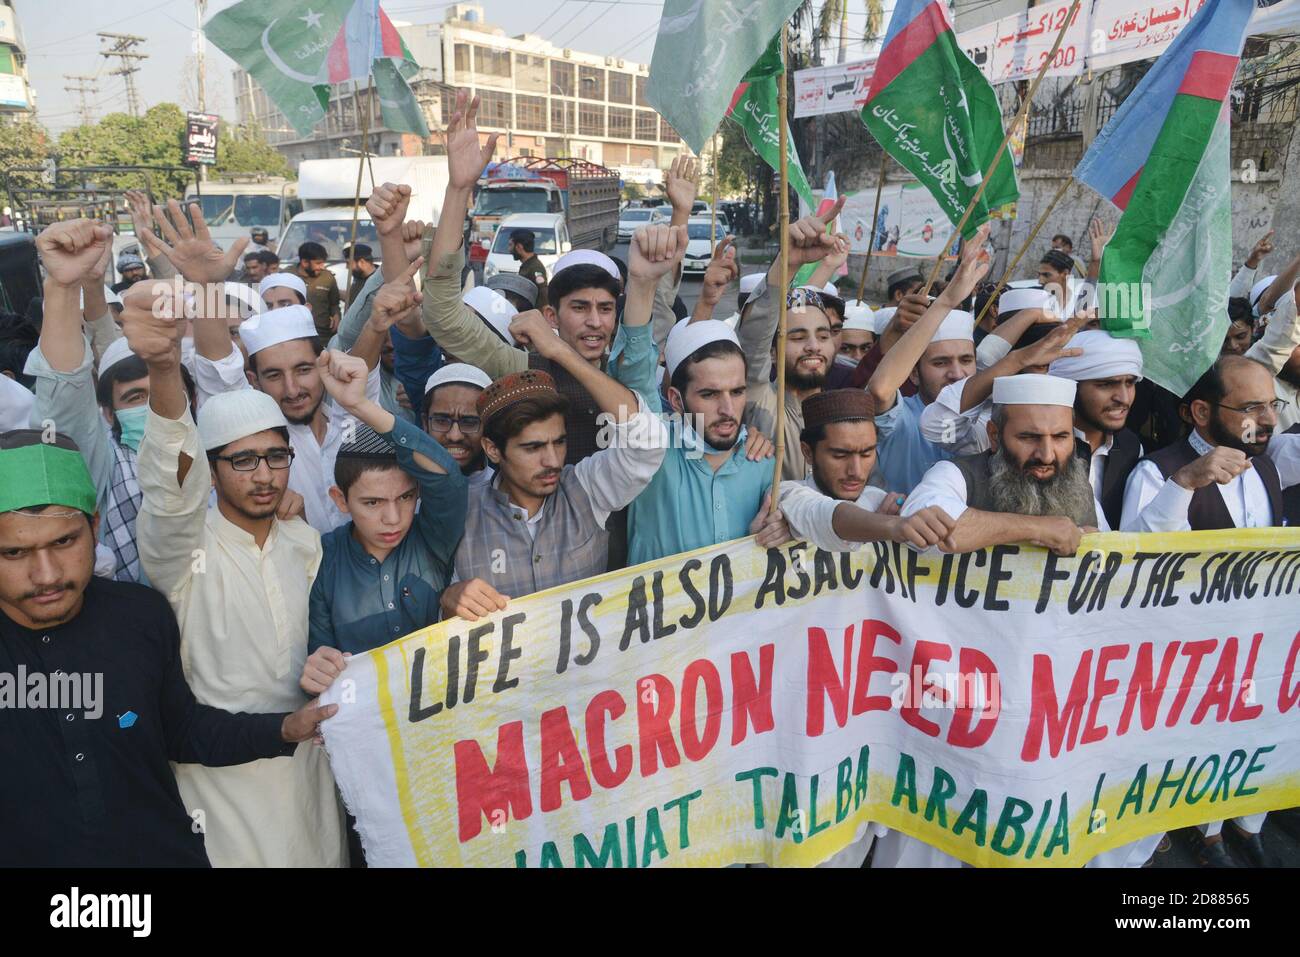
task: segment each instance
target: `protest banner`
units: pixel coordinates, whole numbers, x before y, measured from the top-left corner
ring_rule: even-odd
[[[1283,528],[1242,531],[1088,536],[1076,557],[1061,558],[1031,546],[1000,546],[963,555],[922,554],[888,543],[836,555],[797,544],[764,551],[745,539],[613,573],[511,602],[505,611],[477,623],[446,621],[352,660],[324,699],[341,707],[322,727],[336,777],[357,824],[371,866],[718,866],[740,861],[804,867],[824,861],[879,821],[978,866],[1078,867],[1099,853],[1164,830],[1300,804],[1300,684],[1296,594],[1300,587],[1300,534]]]
[[[1057,34],[1066,23],[1073,0],[1062,0],[1056,3],[1047,3],[999,20],[997,36],[993,44],[992,83],[999,83],[1031,79],[1037,75],[1048,55],[1052,53],[1052,60],[1044,76],[1049,77],[1067,77],[1081,75],[1088,50],[1090,4],[1081,4],[1070,21],[1062,42],[1053,55],[1052,50]]]
[[[1139,5],[1132,0],[1097,0],[1093,9],[1088,66],[1094,70],[1100,70],[1135,60],[1158,57],[1166,49],[1204,4],[1206,0],[1182,0],[1175,2]]]

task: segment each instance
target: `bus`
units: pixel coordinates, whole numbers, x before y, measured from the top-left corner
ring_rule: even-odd
[[[278,177],[251,176],[247,177],[234,176],[228,180],[191,184],[186,193],[185,204],[198,203],[215,242],[224,248],[240,237],[248,237],[253,228],[260,227],[267,229],[270,247],[274,248],[285,225],[303,209],[297,194],[297,183]]]

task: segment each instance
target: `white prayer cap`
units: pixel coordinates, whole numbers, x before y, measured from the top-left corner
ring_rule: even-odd
[[[972,313],[962,310],[952,310],[943,320],[931,341],[936,342],[954,340],[973,340],[974,334],[974,317]]]
[[[243,307],[243,311],[249,315],[265,311],[266,307],[260,296],[253,291],[252,287],[244,283],[225,281],[223,285],[223,293],[226,298],[237,302]]]
[[[1010,281],[1006,284],[1006,289],[1014,289],[1036,287],[1040,285],[1037,279],[1027,279]]]
[[[819,291],[822,293],[839,298],[840,296],[840,292],[834,284],[827,282]],[[808,287],[812,289],[817,287]]]
[[[1258,280],[1252,287],[1250,293],[1250,303],[1256,315],[1259,315],[1258,310],[1258,304],[1260,299],[1264,293],[1272,284],[1277,277],[1274,275]]]
[[[112,341],[102,354],[99,366],[99,374],[101,378],[117,363],[134,355],[128,344],[127,340],[124,336]]]
[[[197,426],[200,440],[205,451],[219,448],[237,439],[275,428],[287,428],[288,424],[276,401],[266,393],[249,388],[209,396],[198,412]]]
[[[1092,380],[1131,375],[1141,380],[1143,369],[1143,359],[1141,351],[1135,340],[1115,337],[1102,330],[1085,330],[1073,335],[1066,347],[1084,350],[1081,356],[1059,358],[1050,364],[1049,374],[1076,381]]]
[[[517,314],[517,309],[501,294],[485,286],[476,286],[467,292],[462,300],[464,304],[476,312],[500,338],[512,347],[517,347],[517,343],[509,331],[510,322]]]
[[[16,429],[25,429],[29,427],[31,410],[35,402],[34,394],[12,378],[0,374],[0,433]]]
[[[740,317],[739,312],[736,312],[720,320],[725,323],[734,330],[738,324]]]
[[[311,311],[306,305],[296,304],[275,309],[270,309],[255,315],[239,325],[240,338],[250,356],[271,346],[297,339],[315,339],[317,332]]]
[[[1077,384],[1072,380],[1052,375],[1036,374],[1020,374],[995,378],[993,383],[992,398],[993,405],[1052,405],[1073,408]]]
[[[1059,311],[1059,303],[1049,291],[1040,287],[1022,287],[1024,288],[1006,289],[1000,294],[998,301],[999,316],[1026,309],[1042,309],[1054,315]]]
[[[621,284],[622,280],[617,264],[609,257],[602,253],[589,249],[577,249],[563,255],[556,261],[551,274],[552,279],[564,269],[574,265],[587,264],[598,266],[603,269]]]
[[[439,386],[455,383],[468,385],[485,389],[491,384],[492,380],[483,370],[466,363],[450,363],[440,368],[428,378],[424,391],[426,395]]]
[[[285,287],[295,291],[305,299],[307,298],[307,291],[305,283],[299,276],[291,272],[275,272],[264,277],[260,282],[258,288],[258,296],[264,296],[269,290],[279,287]]]
[[[765,280],[766,273],[762,272],[756,272],[741,276],[739,280],[739,293],[747,295],[752,295],[760,284]]]
[[[877,336],[883,335],[894,316],[897,311],[897,307],[889,306],[875,311],[873,318],[874,326],[874,331]]]
[[[720,320],[708,320],[696,322],[685,319],[678,322],[669,333],[665,346],[665,360],[668,377],[672,376],[681,362],[698,350],[713,342],[726,341],[739,345],[738,337],[730,325]]]
[[[855,299],[845,301],[845,319],[842,329],[847,330],[853,330],[875,332],[873,311],[866,303]]]

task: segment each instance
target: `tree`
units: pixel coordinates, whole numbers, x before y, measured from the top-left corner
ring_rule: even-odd
[[[212,169],[213,176],[222,176],[234,173],[260,173],[272,176],[279,176],[291,179],[294,175],[291,165],[274,148],[262,140],[244,136],[235,136],[224,130],[218,146],[216,165]]]
[[[7,172],[12,183],[17,186],[41,186],[39,174],[12,173],[16,167],[40,166],[50,156],[50,136],[40,124],[30,120],[21,120],[0,124],[0,168]],[[11,207],[15,205],[13,197],[0,187],[3,204]]]
[[[153,106],[139,119],[122,113],[109,114],[96,124],[69,129],[58,138],[57,149],[61,166],[181,166],[183,157],[181,142],[185,127],[185,115],[176,104],[164,103]],[[157,198],[181,195],[194,176],[180,171],[147,182]],[[105,174],[92,177],[95,185],[108,188],[138,188],[141,184],[139,174]]]

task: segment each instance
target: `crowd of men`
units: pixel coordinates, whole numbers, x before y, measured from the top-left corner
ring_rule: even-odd
[[[752,534],[763,547],[801,540],[837,552],[880,540],[955,553],[1025,541],[1071,556],[1089,530],[1170,531],[1275,526],[1300,519],[1300,343],[1295,300],[1300,254],[1275,276],[1255,276],[1272,243],[1265,237],[1232,279],[1224,352],[1184,397],[1145,381],[1139,347],[1100,330],[1090,300],[1105,232],[1094,223],[1086,268],[1057,235],[1031,280],[993,294],[986,228],[964,245],[955,270],[931,290],[915,268],[893,273],[880,308],[841,295],[833,281],[849,242],[826,229],[840,208],[789,225],[790,269],[816,264],[808,286],[782,289],[780,265],[742,279],[731,240],[719,243],[689,316],[677,296],[696,182],[693,160],[680,158],[664,176],[673,219],[636,232],[625,264],[592,249],[564,254],[547,275],[504,273],[466,289],[465,215],[496,138],[481,141],[463,93],[447,133],[449,181],[437,224],[406,220],[409,186],[385,183],[366,202],[380,246],[349,248],[346,302],[314,243],[286,270],[269,248],[217,247],[197,213],[131,200],[142,250],[118,261],[121,283],[104,287],[112,230],[85,219],[50,226],[37,239],[46,278],[38,335],[0,326],[0,512],[0,672],[104,676],[101,717],[43,707],[11,711],[0,724],[2,864],[91,865],[344,866],[362,859],[316,735],[331,711],[315,701],[360,654],[449,616],[478,620],[535,591]],[[876,866],[955,866],[958,861],[899,833],[870,832],[830,864]],[[1231,866],[1225,833],[1255,865],[1269,863],[1260,816],[1204,828],[1202,863]],[[1098,865],[1142,866],[1161,843],[1160,834],[1101,856]],[[728,287],[740,283],[737,315],[713,316]],[[775,503],[770,492],[778,443],[782,481]],[[777,332],[782,295],[789,306],[784,343]]]

